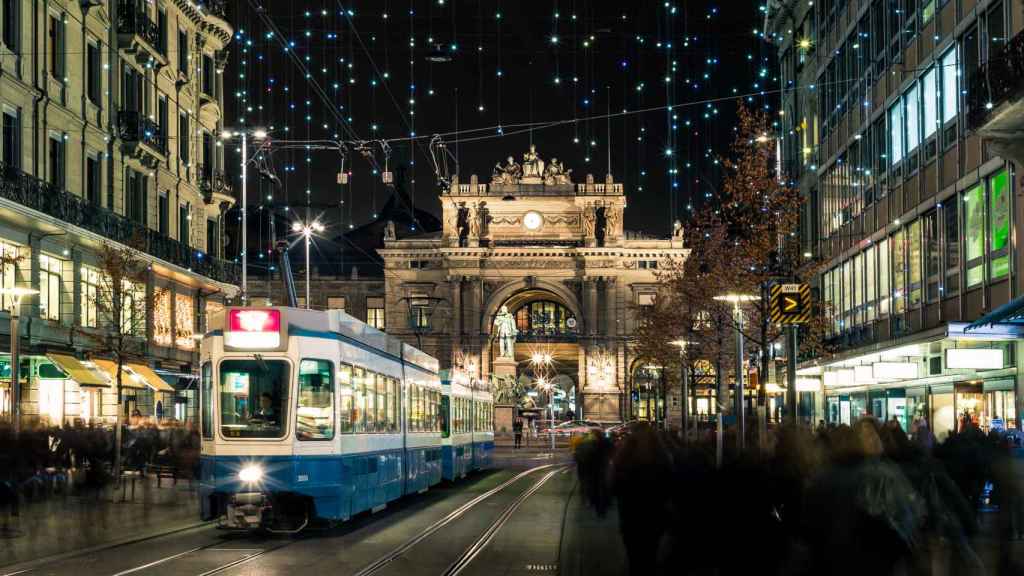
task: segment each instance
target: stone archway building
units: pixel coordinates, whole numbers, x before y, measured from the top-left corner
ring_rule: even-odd
[[[670,239],[656,239],[622,231],[626,197],[622,185],[609,178],[598,184],[589,175],[584,183],[573,183],[562,169],[528,164],[524,167],[498,167],[490,184],[480,183],[475,175],[465,184],[456,179],[441,196],[443,228],[440,232],[398,239],[388,234],[378,252],[384,261],[386,331],[419,345],[446,365],[466,368],[485,381],[490,376],[493,356],[491,332],[494,315],[503,304],[523,305],[538,299],[553,301],[571,312],[572,320],[522,337],[527,341],[577,345],[576,379],[581,393],[582,417],[602,421],[618,421],[629,412],[624,393],[632,361],[631,344],[638,308],[652,301],[656,288],[656,272],[667,260],[685,257],[679,232]]]

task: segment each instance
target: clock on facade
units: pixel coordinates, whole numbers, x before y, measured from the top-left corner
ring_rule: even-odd
[[[529,230],[535,230],[539,229],[543,222],[543,219],[540,213],[534,211],[530,211],[525,214],[523,218],[523,225]]]

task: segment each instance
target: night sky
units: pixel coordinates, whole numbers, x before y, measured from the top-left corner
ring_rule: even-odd
[[[712,189],[722,174],[718,160],[729,148],[738,98],[750,94],[749,103],[774,109],[778,98],[773,48],[754,35],[763,25],[763,15],[757,2],[680,2],[486,1],[274,1],[233,0],[232,20],[237,29],[225,77],[226,125],[269,126],[275,140],[299,141],[294,149],[274,152],[271,165],[284,184],[272,197],[279,213],[312,204],[311,214],[328,225],[327,238],[370,221],[391,194],[361,153],[350,154],[345,166],[352,174],[349,187],[336,184],[342,156],[331,150],[306,150],[302,141],[329,139],[389,140],[391,170],[402,165],[416,207],[439,213],[436,181],[428,150],[429,136],[440,132],[451,151],[458,156],[463,183],[474,173],[488,182],[494,164],[512,153],[519,161],[532,140],[545,160],[558,157],[580,182],[588,172],[603,182],[610,139],[612,172],[627,188],[626,228],[662,236]],[[250,209],[256,211],[272,190],[269,185],[249,186]],[[382,168],[386,159],[376,143],[374,159]],[[422,138],[413,145],[407,138],[413,133]],[[293,59],[307,67],[308,78]],[[610,134],[605,114],[611,110]],[[431,62],[439,55],[450,62]],[[537,123],[532,132],[522,124]],[[251,7],[263,5],[263,15]]]

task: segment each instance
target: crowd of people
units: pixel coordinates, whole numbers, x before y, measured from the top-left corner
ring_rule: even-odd
[[[883,422],[867,417],[853,424],[819,428],[785,427],[775,430],[763,446],[748,441],[748,450],[738,452],[732,431],[726,431],[726,451],[719,467],[713,437],[694,437],[684,444],[678,434],[639,425],[617,442],[597,433],[576,446],[575,455],[583,495],[600,515],[616,511],[632,574],[682,573],[686,574],[871,575],[995,575],[1024,573],[1023,543],[1017,543],[1024,532],[1024,451],[1013,436],[965,425],[938,444],[924,424],[908,436],[896,421]]]

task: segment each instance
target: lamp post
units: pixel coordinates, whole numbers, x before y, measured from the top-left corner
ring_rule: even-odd
[[[545,390],[548,394],[548,404],[550,419],[549,429],[550,447],[553,452],[555,448],[554,427],[554,410],[553,402],[554,386],[553,382],[548,380],[545,376],[541,375],[536,380],[537,386]],[[551,354],[547,352],[534,352],[530,358],[530,362],[534,369],[535,376],[539,369],[546,372],[548,367],[553,362],[553,358]]]
[[[715,300],[733,303],[735,322],[736,354],[735,377],[735,405],[738,439],[738,447],[741,452],[744,448],[745,440],[744,393],[743,362],[743,351],[744,347],[742,330],[743,326],[743,318],[740,306],[741,303],[759,300],[758,296],[746,294],[731,293],[713,297]]]
[[[688,370],[688,362],[686,354],[686,349],[688,345],[693,343],[682,339],[671,341],[671,344],[679,347],[680,351],[681,375],[681,432],[684,445],[688,444],[689,420],[689,393]]]
[[[21,408],[20,365],[19,351],[20,337],[19,329],[20,309],[23,298],[38,294],[38,290],[20,287],[0,288],[0,295],[11,297],[12,303],[10,310],[10,342],[11,364],[11,395],[12,431],[15,439],[19,438],[21,423]]]
[[[221,139],[226,140],[239,137],[241,141],[241,248],[242,265],[241,278],[241,300],[244,305],[247,301],[247,169],[249,161],[248,154],[248,137],[250,132],[246,130],[237,131],[225,130],[221,132]],[[252,130],[251,134],[254,140],[261,141],[265,140],[269,133],[264,129],[258,128]]]
[[[305,299],[306,309],[310,309],[311,297],[311,281],[310,258],[310,248],[311,238],[314,233],[318,233],[324,231],[324,226],[317,221],[307,224],[297,221],[292,224],[292,230],[300,234],[304,237],[305,245],[306,286],[306,294]]]

